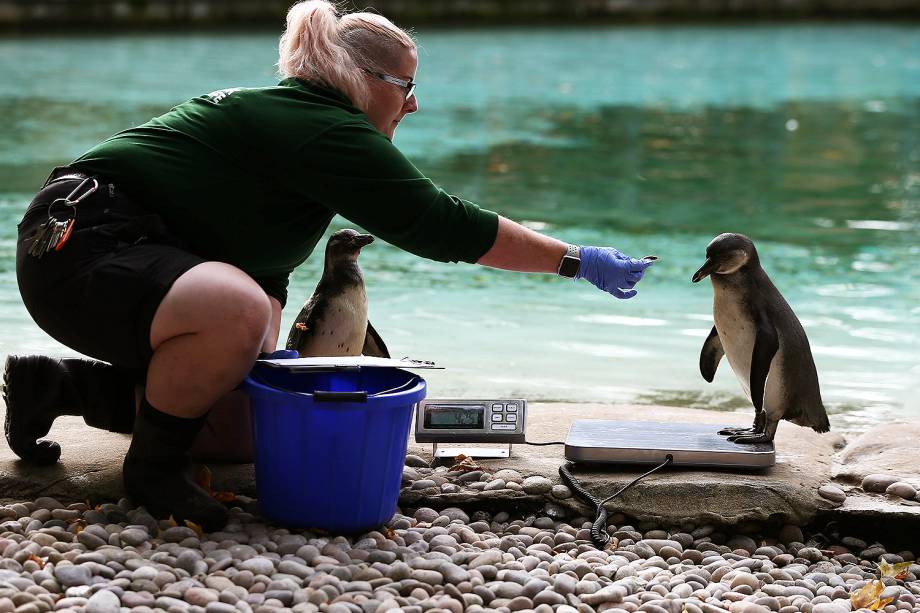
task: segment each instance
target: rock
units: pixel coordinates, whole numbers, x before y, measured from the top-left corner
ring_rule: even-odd
[[[918,492],[916,488],[910,484],[902,481],[898,481],[888,486],[885,491],[886,494],[900,497],[909,500],[915,498]]]
[[[255,575],[262,574],[268,576],[274,573],[274,562],[269,558],[258,556],[246,560],[240,563],[239,567],[243,570],[248,570]]]
[[[146,530],[138,528],[129,528],[122,531],[119,535],[121,542],[125,545],[134,546],[138,546],[148,541],[150,537],[148,532]]]
[[[405,460],[405,465],[416,468],[431,468],[428,462],[420,456],[412,454],[407,454]]]
[[[506,483],[503,479],[494,479],[487,483],[483,491],[494,491],[498,490],[505,489]]]
[[[109,590],[100,590],[90,597],[85,607],[85,613],[120,613],[121,605],[120,599],[116,594]]]
[[[75,586],[85,585],[89,584],[91,576],[91,572],[88,567],[81,565],[59,565],[54,570],[55,577],[64,588]]]
[[[518,471],[510,469],[504,469],[500,470],[493,474],[493,479],[501,479],[508,483],[508,482],[521,483],[523,482],[523,477]]]
[[[542,476],[536,475],[524,478],[522,485],[525,493],[535,495],[548,493],[551,491],[553,484],[551,480]]]
[[[503,560],[502,552],[500,550],[490,549],[480,554],[470,561],[468,565],[471,570],[486,565],[494,565],[502,562]]]
[[[454,507],[448,507],[441,511],[440,515],[448,517],[451,521],[458,520],[465,524],[469,524],[469,516],[461,509]]]
[[[900,481],[900,477],[884,474],[869,474],[862,481],[862,489],[867,492],[878,493],[884,493],[889,486]]]
[[[419,507],[416,511],[413,517],[419,522],[426,523],[430,523],[434,521],[440,514],[439,512],[433,509],[426,507]]]
[[[561,484],[553,485],[551,489],[551,494],[554,498],[561,499],[567,499],[573,496],[572,492],[568,486]]]
[[[831,484],[826,484],[819,488],[818,492],[820,496],[832,502],[839,503],[844,502],[847,496],[845,492],[838,486]]]

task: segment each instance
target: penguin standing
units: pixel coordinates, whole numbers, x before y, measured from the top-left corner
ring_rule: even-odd
[[[713,316],[715,324],[703,345],[700,357],[700,371],[705,380],[711,383],[723,353],[756,410],[753,427],[749,429],[727,429],[719,432],[738,443],[772,442],[780,419],[784,419],[819,432],[827,432],[830,426],[821,397],[816,369],[805,332],[797,317],[761,267],[756,249],[749,238],[741,234],[725,233],[714,238],[707,247],[705,264],[691,277],[694,284],[710,274],[714,291]]]
[[[363,276],[357,262],[361,248],[373,242],[373,236],[359,233],[350,229],[336,231],[326,244],[323,274],[312,295],[304,305],[291,328],[285,348],[298,351],[301,357],[332,356],[356,356],[361,354],[377,357],[390,357],[387,347],[367,319],[367,300]]]

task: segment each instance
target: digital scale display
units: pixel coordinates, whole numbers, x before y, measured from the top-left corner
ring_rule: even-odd
[[[421,443],[443,444],[466,443],[495,443],[508,444],[525,442],[527,400],[518,398],[472,399],[428,399],[420,401],[416,410],[415,431],[415,441]],[[475,448],[469,455],[480,457],[490,457],[482,455],[486,448]],[[435,446],[435,456],[449,451],[445,448],[439,450]],[[503,455],[491,457],[508,457],[510,450],[502,450]]]
[[[449,429],[480,429],[484,428],[486,407],[482,405],[439,405],[428,407],[424,414],[424,427],[428,429],[444,430]]]

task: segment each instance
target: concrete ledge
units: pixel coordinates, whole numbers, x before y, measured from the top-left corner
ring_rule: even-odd
[[[890,426],[910,436],[885,436],[880,449],[877,436],[870,431],[845,448],[843,437],[834,433],[819,435],[810,430],[782,422],[776,438],[777,464],[766,470],[754,472],[672,469],[650,476],[607,505],[608,510],[641,519],[671,523],[686,521],[726,524],[757,522],[806,524],[819,515],[834,514],[843,516],[920,522],[920,501],[904,500],[892,495],[867,493],[854,483],[857,474],[876,469],[871,457],[904,459],[897,465],[899,478],[920,485],[920,466],[915,463],[915,440],[908,424]],[[5,444],[0,445],[0,502],[22,501],[48,495],[63,501],[113,502],[124,495],[121,479],[121,465],[130,437],[91,429],[78,418],[68,417],[57,420],[49,437],[61,443],[63,450],[61,462],[51,467],[32,467],[18,460]],[[569,425],[577,419],[631,420],[706,423],[716,427],[727,424],[749,425],[752,414],[703,411],[660,406],[578,405],[536,403],[529,406],[528,439],[532,441],[563,441]],[[454,493],[404,488],[399,503],[405,507],[430,506],[438,508],[467,505],[497,509],[521,505],[540,506],[568,514],[592,515],[588,507],[574,498],[556,499],[551,494],[535,495],[507,490],[485,492],[464,488]],[[539,447],[516,445],[510,459],[477,461],[490,473],[506,468],[517,470],[523,476],[539,475],[561,484],[557,469],[564,462],[562,446]],[[574,473],[584,487],[598,496],[608,495],[646,470],[640,468],[578,468]],[[255,497],[254,469],[252,464],[211,466],[215,488]],[[818,492],[830,483],[845,492],[845,500],[835,502]],[[410,442],[409,453],[431,460],[431,446]],[[861,469],[845,462],[858,457]]]

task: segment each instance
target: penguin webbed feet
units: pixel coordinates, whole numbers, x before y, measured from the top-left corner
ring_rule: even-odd
[[[773,437],[764,432],[760,433],[753,433],[749,435],[741,435],[729,436],[727,440],[731,442],[745,444],[765,443],[769,443],[773,441]]]
[[[749,428],[726,428],[718,431],[718,435],[729,436],[729,437],[756,433],[758,431],[753,427]]]

